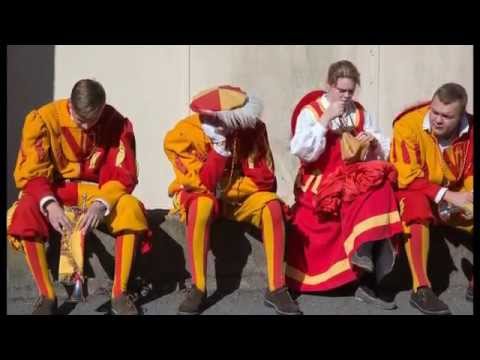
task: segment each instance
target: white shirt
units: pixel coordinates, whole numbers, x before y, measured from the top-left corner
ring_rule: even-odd
[[[317,160],[324,151],[326,146],[326,139],[327,127],[318,122],[313,112],[309,108],[305,107],[301,111],[297,119],[297,121],[295,133],[290,142],[290,152],[306,162],[312,162]],[[369,113],[365,111],[364,131],[373,135],[377,140],[380,146],[376,147],[373,154],[369,154],[369,159],[384,159],[389,152],[390,143],[390,139],[382,134],[373,118]],[[330,121],[330,127],[333,131],[340,126],[338,117]],[[330,104],[325,93],[320,99],[322,105],[326,110]],[[351,109],[347,111],[346,118],[355,119],[355,109]]]

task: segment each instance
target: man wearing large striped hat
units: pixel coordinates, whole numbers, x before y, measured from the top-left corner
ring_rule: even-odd
[[[284,258],[285,236],[283,204],[276,194],[276,183],[273,160],[267,137],[265,124],[260,120],[263,105],[258,98],[248,95],[239,88],[225,85],[206,90],[195,96],[190,106],[195,113],[179,121],[173,129],[167,133],[164,142],[165,153],[172,164],[175,174],[175,179],[170,185],[168,191],[173,200],[174,205],[172,212],[177,213],[186,224],[187,231],[188,261],[192,277],[192,286],[178,310],[178,314],[198,314],[202,311],[207,293],[206,282],[206,263],[210,237],[210,228],[213,221],[219,217],[223,217],[236,221],[249,223],[261,229],[267,264],[268,288],[265,297],[265,304],[271,306],[280,314],[300,314],[299,306],[292,299],[285,285],[284,270]]]
[[[434,94],[432,100],[407,109],[396,117],[394,121],[390,160],[398,170],[398,184],[399,190],[396,194],[400,205],[401,216],[407,236],[405,247],[413,280],[413,287],[410,303],[424,313],[432,315],[450,314],[449,308],[432,290],[427,271],[431,225],[446,225],[473,233],[473,116],[466,112],[467,94],[461,84],[447,83],[438,88]],[[467,300],[473,300],[473,279],[467,291]]]

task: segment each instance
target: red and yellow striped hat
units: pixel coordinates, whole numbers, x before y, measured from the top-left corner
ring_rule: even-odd
[[[194,97],[190,105],[191,110],[198,113],[206,112],[229,111],[242,107],[247,103],[248,99],[246,92],[239,88],[227,85],[220,86],[208,89],[201,92]]]

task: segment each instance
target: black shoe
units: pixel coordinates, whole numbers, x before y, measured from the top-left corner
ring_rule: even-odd
[[[49,299],[46,297],[42,295],[36,300],[33,306],[33,310],[32,315],[54,315],[56,314],[58,309],[57,304],[57,298],[53,299]]]
[[[466,294],[465,296],[467,301],[473,302],[473,286],[469,286],[467,289]]]
[[[397,308],[396,302],[390,302],[383,299],[377,296],[373,290],[368,287],[364,285],[360,285],[357,289],[355,293],[355,298],[360,301],[364,302],[364,303],[373,305],[381,309],[386,310],[392,310]]]
[[[117,297],[111,299],[111,310],[113,315],[139,315],[139,312],[130,294],[123,293]]]
[[[369,273],[373,273],[374,269],[374,264],[370,256],[362,256],[357,253],[359,252],[355,252],[352,257],[351,259],[351,263],[356,266],[368,272]]]
[[[416,292],[412,291],[410,300],[410,304],[415,307],[423,313],[429,315],[450,315],[451,313],[447,305],[438,298],[431,288],[427,287],[420,287]]]
[[[206,292],[199,290],[194,284],[187,292],[186,297],[180,305],[177,312],[178,315],[198,315],[203,309],[205,303],[206,297]]]
[[[278,314],[283,315],[303,315],[296,301],[293,300],[290,295],[287,287],[283,287],[273,291],[267,291],[264,300],[265,305],[273,308]]]

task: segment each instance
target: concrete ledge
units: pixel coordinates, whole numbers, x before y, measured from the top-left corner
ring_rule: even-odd
[[[211,236],[211,251],[208,256],[207,279],[207,286],[211,291],[215,289],[222,293],[230,293],[239,288],[246,290],[262,289],[266,288],[265,257],[259,231],[249,226],[228,221],[220,221],[213,225]],[[153,234],[153,247],[150,253],[142,256],[138,252],[131,283],[133,289],[149,298],[164,295],[185,287],[190,277],[186,263],[186,244],[184,227],[177,219],[166,217],[168,210],[159,209],[148,211],[148,218]],[[465,287],[472,272],[473,256],[468,237],[451,229],[439,229],[433,230],[430,251],[429,274],[436,292],[441,293],[451,286]],[[114,238],[97,230],[87,241],[85,273],[88,278],[87,284],[88,294],[109,293],[112,285],[114,262]],[[36,297],[37,291],[25,261],[24,255],[14,251],[8,245],[7,256],[7,296],[9,300]],[[382,285],[394,294],[411,288],[411,279],[406,258],[402,250],[393,272],[385,278]],[[47,252],[53,278],[57,280],[58,262],[58,238],[53,237]],[[56,281],[56,286],[59,296],[66,296],[66,289]]]

